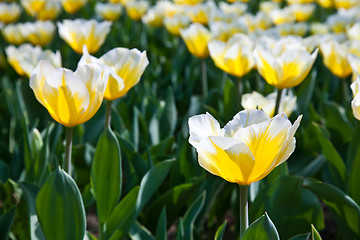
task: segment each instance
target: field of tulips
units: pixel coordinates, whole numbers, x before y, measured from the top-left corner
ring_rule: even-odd
[[[160,0],[112,0],[106,1],[84,0],[0,0],[0,239],[23,240],[114,240],[121,239],[144,240],[218,240],[337,239],[360,240],[360,95],[360,0]]]

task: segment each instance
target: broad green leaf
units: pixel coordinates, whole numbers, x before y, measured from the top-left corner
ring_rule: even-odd
[[[137,198],[136,209],[138,214],[140,213],[143,208],[147,203],[164,180],[170,170],[170,169],[174,162],[174,160],[168,160],[162,162],[158,164],[148,171],[148,172],[143,178],[141,182],[140,187],[139,193]]]
[[[135,212],[136,202],[137,196],[140,188],[137,186],[130,191],[117,205],[107,220],[104,226],[105,230],[104,237],[104,239],[109,239],[114,232],[118,229],[126,229],[124,228],[130,229],[131,225],[136,218],[136,210]],[[127,233],[122,233],[125,234]]]
[[[223,238],[227,224],[227,221],[225,221],[218,229],[215,236],[214,240],[223,240]]]
[[[302,84],[298,87],[296,92],[296,96],[298,96],[297,104],[300,110],[300,112],[306,112],[307,109],[314,93],[318,70],[314,67],[310,74],[306,77]]]
[[[85,210],[82,201],[81,195],[74,180],[66,173],[58,167],[47,179],[37,195],[36,202],[36,210],[41,227],[47,239],[57,240],[61,240],[65,239],[70,240],[83,240],[86,228],[86,223]]]
[[[125,236],[137,217],[161,184],[164,180],[168,173],[174,161],[175,160],[168,160],[162,162],[158,164],[148,171],[146,175],[142,179],[138,193],[136,198],[136,202],[134,202],[134,193],[126,202],[126,207],[122,209],[118,206],[125,200],[123,200],[118,204],[109,218],[106,222],[105,231],[106,236],[111,236],[111,239],[120,239]],[[124,214],[125,216],[121,218],[120,213]],[[126,211],[126,213],[122,213],[122,211]]]
[[[30,235],[31,239],[45,240],[45,236],[40,227],[37,215],[36,214],[36,197],[38,193],[39,189],[38,187],[34,185],[29,183],[24,182],[19,184],[21,188],[23,191],[24,197],[26,201],[28,211],[30,228]]]
[[[245,232],[241,239],[242,240],[255,240],[253,239],[260,240],[280,240],[280,239],[275,226],[272,222],[266,212],[265,214],[258,219],[250,225],[248,229]]]
[[[249,218],[250,222],[254,221],[266,212],[271,216],[281,239],[287,239],[297,234],[300,234],[309,231],[310,224],[314,224],[321,230],[324,226],[324,219],[320,202],[315,194],[302,186],[305,179],[294,176],[281,176],[273,182],[265,185],[259,193],[254,201],[250,206],[249,211]]]
[[[164,206],[160,214],[159,219],[157,224],[156,235],[155,240],[167,240],[167,225],[166,210],[166,206]]]
[[[160,104],[164,103],[165,104],[163,108],[158,108],[161,109],[160,117],[160,121],[159,122],[161,127],[160,128],[160,133],[161,139],[163,139],[169,136],[173,136],[177,122],[177,111],[175,102],[174,98],[174,94],[172,88],[169,88],[166,97],[165,102],[161,102]]]
[[[224,116],[225,120],[231,120],[235,114],[239,111],[241,107],[240,104],[241,100],[236,98],[237,94],[236,92],[238,89],[235,85],[230,79],[226,79],[225,83],[223,96],[224,104]]]
[[[340,187],[340,188],[344,189],[345,185],[346,177],[347,173],[346,172],[346,167],[341,157],[335,148],[317,123],[312,123],[312,127],[321,145],[323,155],[325,156],[328,161],[330,171],[333,179],[334,179],[336,186]]]
[[[110,128],[107,128],[100,138],[96,148],[96,150],[91,169],[91,185],[94,197],[96,201],[97,211],[100,223],[105,223],[106,219],[110,216],[120,197],[121,193],[122,177],[120,148],[116,137],[113,133]]]
[[[132,240],[154,240],[154,238],[149,230],[144,227],[144,226],[137,222],[135,222],[132,226],[129,231],[129,235]]]
[[[360,208],[355,201],[339,189],[331,185],[326,183],[316,182],[311,182],[304,185],[304,186],[318,196],[329,208],[341,232],[344,239],[356,239],[360,238]]]
[[[352,136],[352,139],[349,146],[347,156],[347,163],[349,176],[348,178],[347,189],[350,196],[356,201],[359,206],[360,204],[360,177],[359,179],[360,173],[360,150],[359,146],[360,142],[360,121],[356,121],[356,125],[355,130]]]
[[[183,220],[184,235],[184,239],[188,239],[190,240],[194,239],[193,237],[193,233],[194,223],[203,206],[205,201],[206,194],[204,191],[193,203],[189,208],[185,214]]]
[[[0,239],[4,239],[4,240],[8,239],[8,235],[10,231],[15,215],[16,208],[13,208],[9,210],[2,215],[0,217]]]

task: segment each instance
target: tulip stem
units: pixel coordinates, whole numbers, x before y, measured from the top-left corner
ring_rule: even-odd
[[[65,157],[63,165],[64,165],[64,169],[70,176],[71,174],[71,159],[72,143],[73,127],[67,127],[66,130],[66,138],[65,153]]]
[[[240,240],[243,235],[248,227],[248,187],[250,186],[244,185],[239,185],[240,193],[240,234]]]
[[[207,73],[206,60],[204,59],[201,60],[202,76],[202,84],[203,92],[203,96],[206,98],[208,94],[208,90]]]
[[[243,90],[242,81],[240,77],[239,78],[238,76],[237,81],[236,83],[238,88],[237,90],[239,105],[240,109],[241,107],[242,94]]]
[[[105,124],[105,128],[111,127],[111,113],[112,101],[107,101],[106,110]]]
[[[276,116],[278,114],[280,106],[282,93],[283,89],[278,89],[277,94],[276,103],[274,112],[274,116]]]

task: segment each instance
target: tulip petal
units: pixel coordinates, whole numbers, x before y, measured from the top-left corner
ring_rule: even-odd
[[[221,133],[220,125],[216,119],[211,115],[211,114],[207,113],[205,114],[197,115],[192,117],[188,120],[190,136],[189,139],[189,143],[195,147],[196,149],[199,144],[201,140],[210,136],[219,136]]]
[[[226,124],[224,128],[225,132],[225,135],[231,137],[238,131],[238,129],[245,127],[262,122],[270,120],[269,116],[267,114],[260,110],[254,109],[248,109],[250,110],[245,110],[241,111],[235,115],[233,119]]]

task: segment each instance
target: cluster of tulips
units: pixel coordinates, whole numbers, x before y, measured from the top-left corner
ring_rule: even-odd
[[[63,19],[54,23],[63,8],[71,17],[88,4],[86,0],[21,0],[20,4],[0,2],[0,27],[4,40],[9,44],[5,50],[7,61],[19,75],[29,79],[29,85],[38,101],[43,105],[54,120],[66,127],[66,138],[65,155],[61,165],[68,174],[66,178],[73,177],[71,156],[73,128],[91,119],[100,108],[104,98],[107,103],[104,127],[111,133],[111,114],[114,101],[125,96],[139,81],[149,63],[146,52],[122,47],[110,49],[100,57],[94,56],[104,44],[114,22],[118,21],[124,9],[128,17],[150,28],[164,28],[176,38],[181,38],[192,55],[200,59],[202,78],[202,93],[205,100],[209,95],[206,59],[210,56],[215,66],[234,78],[236,95],[233,100],[243,107],[224,127],[209,113],[193,116],[188,119],[189,143],[196,149],[199,165],[211,173],[240,186],[240,237],[246,236],[248,225],[248,186],[266,177],[273,169],[286,161],[295,150],[295,135],[303,115],[299,115],[293,124],[288,118],[296,108],[297,98],[291,89],[301,84],[309,74],[318,56],[322,56],[323,64],[343,85],[344,91],[351,87],[347,80],[352,75],[351,89],[353,93],[351,104],[355,118],[360,119],[360,2],[356,0],[316,0],[261,1],[258,6],[238,1],[219,2],[195,0],[158,1],[152,7],[149,1],[129,0],[95,2],[96,19]],[[75,71],[63,67],[60,52],[41,48],[50,45],[57,33],[76,53],[82,55]],[[243,93],[243,80],[253,69],[276,91],[265,96],[256,91]],[[334,12],[322,22],[310,21],[319,8],[330,8]],[[46,230],[41,206],[37,206],[39,220],[47,238],[51,239],[51,231]],[[23,8],[31,18],[37,18],[36,22],[17,23]],[[95,200],[99,200],[99,188],[107,189],[93,180]],[[47,188],[59,169],[46,181],[39,194]],[[100,229],[100,238],[106,236],[101,233],[107,229],[102,225]],[[53,199],[44,197],[44,205]],[[258,9],[256,14],[249,13]]]

